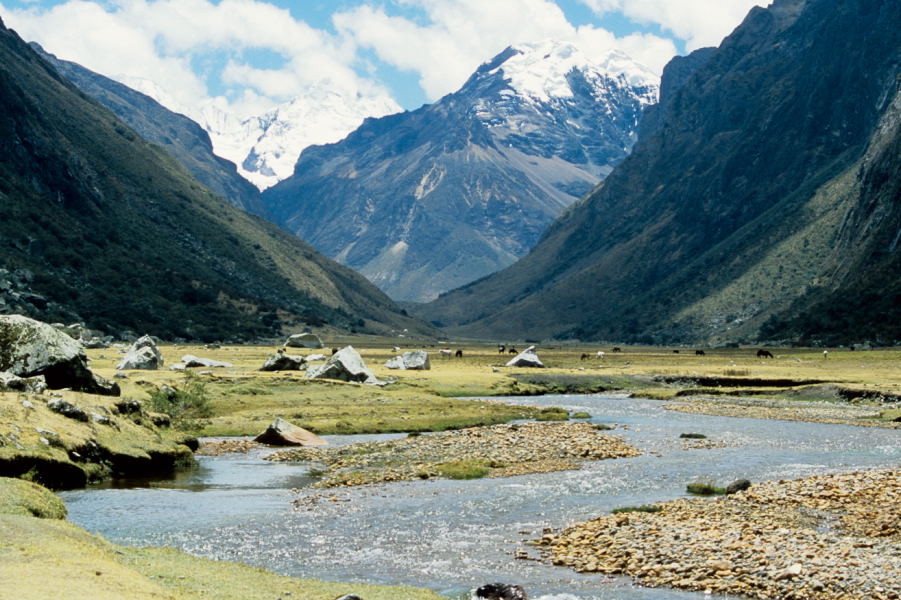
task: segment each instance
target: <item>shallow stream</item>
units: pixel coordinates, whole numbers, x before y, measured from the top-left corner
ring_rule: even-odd
[[[686,483],[709,478],[721,486],[741,477],[756,481],[898,465],[901,460],[901,433],[887,429],[694,415],[663,410],[662,402],[601,395],[504,398],[508,402],[567,408],[592,414],[591,422],[615,425],[618,433],[645,453],[640,457],[587,463],[578,471],[470,481],[431,480],[332,490],[311,490],[307,467],[259,460],[271,449],[258,449],[248,454],[199,458],[199,467],[170,480],[140,481],[62,493],[72,521],[115,542],[130,545],[162,545],[213,558],[240,561],[297,577],[428,587],[452,597],[468,597],[469,589],[493,581],[522,584],[533,599],[552,600],[648,600],[706,598],[710,595],[638,587],[630,579],[581,574],[537,561],[513,558],[517,549],[538,556],[524,541],[540,537],[546,528],[557,530],[575,522],[606,514],[613,508],[651,503],[683,496]],[[728,445],[724,448],[684,450],[678,435],[693,431]],[[327,436],[332,445],[400,436]]]

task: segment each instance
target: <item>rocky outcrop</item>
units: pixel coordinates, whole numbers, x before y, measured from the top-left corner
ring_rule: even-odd
[[[535,346],[530,346],[514,358],[507,362],[505,366],[518,367],[523,367],[544,368],[544,365],[535,351]]]
[[[521,586],[502,583],[493,583],[484,585],[475,590],[474,597],[488,600],[527,600],[527,596],[524,590]]]
[[[280,351],[268,357],[263,365],[260,369],[262,371],[278,371],[293,370],[298,371],[305,370],[307,366],[307,361],[304,356],[296,355],[290,355]]]
[[[44,377],[39,375],[34,377],[23,378],[7,372],[0,372],[0,391],[14,391],[40,394],[48,388]]]
[[[0,371],[7,371],[17,376],[27,378],[40,375],[44,376],[47,386],[52,389],[70,388],[74,390],[104,395],[120,395],[119,387],[92,373],[87,365],[87,358],[81,345],[72,338],[49,325],[20,315],[0,315]]]
[[[310,378],[332,379],[349,382],[355,382],[373,384],[381,383],[367,367],[359,353],[350,345],[336,352],[325,364],[308,371],[305,377]]]
[[[319,349],[323,348],[323,344],[318,335],[311,333],[301,333],[292,335],[284,342],[286,347],[306,348],[315,349]]]
[[[401,355],[392,358],[385,362],[385,367],[390,369],[403,370],[430,370],[431,367],[428,353],[422,350],[406,352]]]
[[[207,358],[197,357],[193,355],[185,355],[181,357],[181,363],[187,368],[203,367],[210,368],[229,368],[233,366],[233,364],[227,362],[219,361]]]
[[[115,368],[119,370],[158,370],[163,366],[164,362],[163,358],[153,339],[150,336],[146,335],[135,341],[128,350],[123,358]]]
[[[295,425],[281,418],[277,418],[274,422],[269,425],[266,430],[255,438],[254,441],[268,445],[279,446],[323,446],[329,443],[319,436],[305,429]]]

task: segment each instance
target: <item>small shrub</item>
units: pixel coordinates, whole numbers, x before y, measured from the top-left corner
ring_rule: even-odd
[[[463,459],[465,460],[454,461],[438,464],[436,468],[439,474],[449,479],[465,480],[470,479],[476,479],[484,477],[489,473],[490,469],[486,461],[482,459]]]
[[[569,420],[569,414],[565,409],[558,407],[550,407],[541,409],[536,417],[536,421],[564,421]]]
[[[169,415],[173,424],[182,428],[185,423],[212,416],[212,410],[206,392],[205,383],[197,376],[187,372],[184,385],[179,389],[166,387],[151,392],[149,404],[152,411]]]
[[[707,437],[706,435],[699,433],[682,433],[679,437],[683,439],[706,439]]]
[[[607,431],[614,430],[614,427],[606,424],[595,424],[595,429],[599,431]]]
[[[577,412],[572,414],[570,418],[575,419],[590,419],[591,415],[587,412],[581,411],[582,412]]]
[[[725,495],[725,488],[717,487],[711,483],[707,482],[695,482],[687,484],[686,491],[691,494],[704,496],[717,495]]]
[[[644,505],[640,506],[628,506],[614,509],[610,512],[613,514],[626,513],[632,512],[655,513],[660,512],[663,510],[661,507],[652,505]]]

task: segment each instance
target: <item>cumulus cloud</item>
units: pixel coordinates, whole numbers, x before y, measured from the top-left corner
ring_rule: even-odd
[[[120,81],[151,81],[166,92],[171,103],[188,109],[209,103],[228,108],[243,117],[258,114],[315,86],[326,86],[351,96],[391,98],[386,88],[357,74],[353,67],[354,45],[293,18],[288,11],[259,0],[124,0],[105,2],[71,0],[49,8],[9,9],[0,4],[4,20],[27,40],[40,42],[48,51]],[[276,66],[263,68],[253,65],[248,55],[262,50],[278,58]],[[218,97],[210,91],[212,81],[225,85],[224,96]]]
[[[550,38],[573,42],[588,53],[600,56],[615,48],[626,52],[659,74],[666,62],[676,54],[676,47],[671,40],[648,34],[637,34],[619,38],[604,29],[590,26],[575,27],[569,23],[558,5],[549,0],[399,0],[405,7],[418,9],[425,17],[417,20],[389,14],[384,7],[376,8],[366,5],[335,14],[333,20],[336,28],[358,44],[373,50],[380,59],[400,69],[415,72],[426,95],[433,100],[460,87],[465,80],[480,64],[510,45]]]
[[[639,23],[658,25],[686,42],[686,47],[689,51],[706,46],[716,46],[737,26],[753,6],[769,6],[770,0],[580,0],[599,15],[614,12],[618,12]]]

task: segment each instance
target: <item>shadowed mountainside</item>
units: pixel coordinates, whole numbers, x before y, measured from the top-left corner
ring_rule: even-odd
[[[661,102],[630,156],[592,194],[558,219],[528,256],[502,272],[452,292],[416,310],[458,334],[512,338],[529,336],[656,342],[717,342],[765,338],[834,343],[870,339],[886,342],[901,339],[901,257],[898,189],[899,67],[901,63],[901,14],[890,0],[777,0],[769,9],[755,8],[717,50],[693,58],[687,70],[668,68]]]
[[[112,333],[130,330],[172,338],[241,340],[276,333],[280,324],[330,324],[340,328],[376,331],[423,326],[403,316],[399,308],[360,275],[320,255],[302,241],[220,199],[198,183],[160,147],[148,143],[106,109],[81,93],[0,22],[0,208],[0,265],[0,311],[22,311],[46,321],[86,321],[89,326]],[[10,288],[13,274],[20,288]]]

